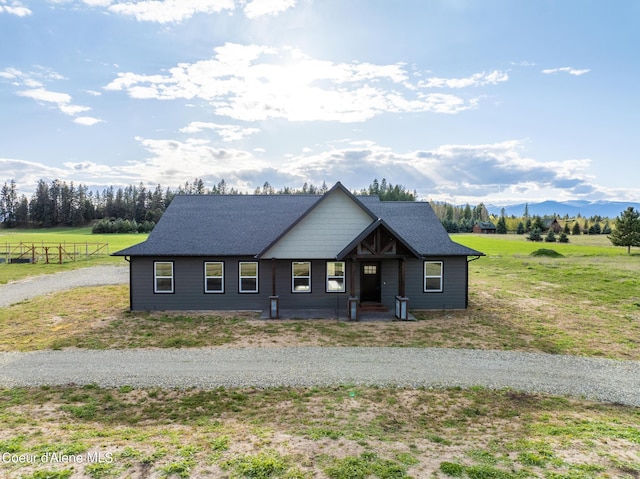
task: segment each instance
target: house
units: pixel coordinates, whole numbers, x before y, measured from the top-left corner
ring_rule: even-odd
[[[557,218],[552,218],[554,219],[546,219],[543,221],[544,227],[543,231],[546,232],[550,230],[557,234],[563,231],[563,227],[559,223]]]
[[[484,254],[452,241],[427,202],[385,202],[374,196],[354,196],[340,182],[323,195],[194,195],[176,196],[146,241],[113,254],[126,257],[130,264],[130,310],[270,310],[270,317],[278,317],[281,310],[320,309],[339,310],[355,320],[361,308],[395,309],[399,317],[406,318],[406,309],[461,309],[467,307],[468,285],[468,258]]]
[[[473,233],[490,234],[496,234],[497,230],[495,225],[491,222],[477,222],[473,227]]]

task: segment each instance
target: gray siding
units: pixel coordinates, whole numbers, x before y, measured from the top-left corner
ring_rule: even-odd
[[[466,257],[432,257],[426,261],[443,261],[443,291],[425,293],[423,283],[424,260],[415,259],[407,260],[406,269],[406,295],[409,299],[409,309],[466,309],[467,287],[467,262]]]
[[[239,293],[239,261],[255,261],[251,258],[180,257],[172,258],[158,258],[132,257],[130,262],[131,274],[131,309],[136,310],[266,310],[269,306],[269,297],[272,293],[272,260],[259,260],[259,293]],[[280,309],[312,308],[325,309],[346,309],[349,271],[347,271],[347,291],[343,293],[326,293],[326,260],[313,260],[311,268],[312,278],[312,288],[310,293],[291,293],[291,260],[279,260],[276,264],[276,294],[280,296]],[[154,293],[154,261],[172,261],[174,265],[174,293]],[[224,293],[204,293],[204,265],[206,261],[224,261]]]
[[[239,293],[239,261],[255,261],[246,257],[186,257],[164,258],[130,257],[131,275],[131,310],[267,310],[272,292],[272,260],[259,260],[259,293]],[[435,257],[428,260],[444,262],[443,292],[427,293],[423,292],[423,260],[413,259],[406,260],[405,290],[410,309],[461,309],[466,307],[467,262],[465,257],[455,257],[439,258]],[[297,260],[276,260],[276,293],[280,298],[280,309],[334,309],[346,310],[351,274],[350,259],[345,262],[346,276],[344,293],[326,293],[326,262],[332,260],[311,260],[312,285],[310,293],[293,293],[291,263]],[[383,304],[393,311],[396,296],[399,290],[399,259],[380,260],[381,274],[381,299]],[[174,293],[154,293],[154,261],[172,261],[174,265]],[[224,265],[224,293],[204,293],[204,265],[205,261],[222,261]],[[355,272],[355,294],[359,295],[360,264],[356,261]],[[309,261],[305,257],[296,261]]]

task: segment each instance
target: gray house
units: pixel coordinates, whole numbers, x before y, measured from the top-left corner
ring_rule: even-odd
[[[398,317],[407,318],[407,309],[461,309],[468,305],[468,258],[484,255],[452,241],[427,202],[385,202],[374,196],[354,196],[342,184],[338,183],[324,195],[196,195],[176,196],[146,241],[113,254],[125,257],[130,263],[130,309],[135,310],[269,310],[271,317],[278,317],[281,310],[314,309],[338,310],[354,319],[363,309],[382,310],[395,309]]]

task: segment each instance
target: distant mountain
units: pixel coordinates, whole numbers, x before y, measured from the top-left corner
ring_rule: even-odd
[[[549,216],[556,215],[560,217],[567,215],[573,218],[579,214],[583,217],[589,217],[596,216],[607,217],[612,219],[619,216],[622,211],[626,210],[630,206],[640,211],[640,203],[628,202],[594,201],[594,202],[577,200],[573,201],[560,202],[554,201],[546,201],[539,203],[528,203],[528,207],[529,215]],[[486,206],[490,214],[499,215],[504,207],[506,216],[523,216],[525,209],[525,203],[503,206],[489,205]]]

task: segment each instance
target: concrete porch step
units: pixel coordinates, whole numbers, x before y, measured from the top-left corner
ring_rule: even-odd
[[[387,307],[380,303],[372,302],[361,302],[359,305],[359,311],[364,312],[388,312],[389,310]]]

